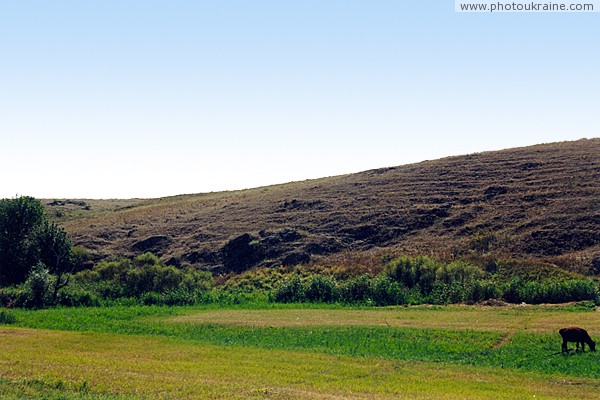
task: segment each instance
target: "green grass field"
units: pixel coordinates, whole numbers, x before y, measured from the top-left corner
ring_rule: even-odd
[[[326,306],[263,305],[251,308],[149,307],[71,308],[32,311],[10,310],[17,321],[0,326],[0,399],[125,399],[234,398],[247,399],[332,398],[383,399],[387,398],[478,399],[546,398],[550,399],[597,398],[600,387],[600,353],[560,353],[560,338],[557,331],[562,326],[578,325],[586,328],[596,339],[600,334],[599,312],[577,307],[519,306],[498,308],[457,306],[437,307],[355,308]]]

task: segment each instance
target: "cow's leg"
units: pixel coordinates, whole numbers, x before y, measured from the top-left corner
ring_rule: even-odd
[[[562,347],[562,352],[566,352],[568,351],[567,348],[567,341],[565,340],[563,340]]]

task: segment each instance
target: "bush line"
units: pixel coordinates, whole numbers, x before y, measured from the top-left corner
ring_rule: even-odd
[[[367,274],[341,279],[317,270],[305,275],[293,272],[281,276],[268,289],[266,283],[251,275],[241,288],[225,284],[217,285],[211,273],[191,267],[178,268],[166,265],[155,255],[147,253],[135,258],[101,262],[92,269],[70,275],[67,283],[54,297],[55,277],[45,268],[33,268],[24,284],[0,288],[0,306],[7,307],[41,308],[49,306],[102,306],[118,304],[171,305],[221,304],[225,305],[246,304],[259,301],[286,303],[337,303],[380,306],[396,305],[474,303],[498,298],[511,303],[560,303],[576,301],[588,301],[600,305],[600,292],[597,280],[567,275],[552,276],[545,280],[523,277],[516,274],[507,278],[506,271],[486,270],[462,260],[445,263],[425,256],[386,258],[384,270],[373,276]]]

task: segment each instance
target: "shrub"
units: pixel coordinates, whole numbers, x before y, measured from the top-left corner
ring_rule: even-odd
[[[443,264],[438,267],[436,271],[436,280],[448,284],[456,283],[463,284],[467,284],[479,279],[481,279],[485,276],[485,272],[478,267],[462,261],[454,261],[448,264]]]
[[[162,297],[159,293],[153,292],[145,292],[147,293],[143,293],[140,297],[142,304],[147,305],[162,305],[163,301]]]
[[[422,294],[428,294],[432,289],[436,278],[436,274],[439,264],[434,260],[425,256],[420,256],[415,258],[405,256],[392,260],[386,267],[385,274],[397,282],[409,289],[418,286]]]
[[[500,287],[496,282],[489,280],[476,280],[471,285],[471,292],[469,300],[476,302],[492,299],[497,299],[502,297],[502,292]]]
[[[347,281],[340,286],[340,300],[349,303],[356,303],[367,302],[372,299],[372,281],[368,275],[363,275]]]
[[[180,285],[190,291],[207,291],[213,289],[215,286],[215,284],[213,276],[210,272],[206,271],[199,270],[193,267],[181,269],[184,273],[183,279]]]
[[[51,278],[48,270],[43,263],[38,263],[29,273],[27,279],[24,284],[24,293],[25,297],[24,306],[34,308],[41,308],[50,303],[50,294]]]
[[[82,271],[82,270],[91,268],[93,266],[92,261],[92,256],[87,249],[79,246],[73,246],[71,252],[71,256],[73,267],[73,272]]]
[[[272,297],[274,301],[287,303],[296,302],[301,302],[305,300],[304,287],[299,277],[292,277],[294,278],[284,281],[281,286],[274,291]]]
[[[244,272],[240,274],[231,274],[217,278],[220,282],[215,284],[221,289],[239,289],[246,292],[259,291],[270,291],[278,287],[287,275],[292,276],[292,274],[283,267],[265,267],[261,268],[255,268]]]
[[[57,301],[59,305],[68,306],[78,306],[93,307],[100,306],[102,303],[100,299],[96,294],[91,291],[85,289],[78,286],[72,285],[68,285],[61,290],[58,295]]]
[[[198,270],[192,267],[180,268],[164,265],[159,258],[150,253],[145,253],[132,260],[124,259],[118,261],[102,262],[93,269],[80,272],[74,277],[79,285],[87,288],[101,297],[114,299],[124,297],[129,297],[141,299],[146,293],[170,294],[171,299],[178,296],[180,299],[194,297],[193,292],[209,290],[214,287],[214,281],[212,275],[208,272]],[[185,304],[189,304],[189,300],[185,300]],[[166,301],[164,297],[161,301]]]
[[[320,276],[322,275],[313,275],[305,282],[304,295],[305,301],[314,302],[332,302],[337,300],[338,296],[338,292],[335,280],[331,278]]]
[[[599,291],[598,284],[591,280],[573,280],[548,282],[526,281],[519,278],[515,278],[503,285],[503,297],[506,301],[516,303],[524,302],[529,303],[558,303],[587,300],[596,301],[599,296]]]
[[[10,308],[17,307],[22,307],[24,303],[25,296],[24,289],[20,286],[18,287],[10,287],[0,288],[0,307]]]
[[[141,302],[146,305],[158,305],[179,306],[192,305],[198,303],[200,299],[192,292],[182,288],[163,293],[151,292],[143,293],[140,298]]]
[[[372,281],[372,299],[375,305],[379,306],[407,304],[408,296],[405,290],[396,282],[388,277],[382,276],[384,277],[378,277]]]
[[[123,283],[125,296],[138,297],[147,292],[153,292],[162,293],[179,287],[183,280],[183,272],[171,266],[165,266],[154,264],[146,264],[130,270],[125,274]]]
[[[270,295],[270,301],[287,302],[336,302],[372,304],[381,306],[407,304],[408,300],[408,294],[398,283],[386,276],[382,276],[372,279],[367,275],[363,275],[338,284],[334,278],[314,275],[303,282],[298,276],[288,280]]]
[[[6,310],[0,310],[0,324],[12,324],[16,322],[16,317],[13,313]]]
[[[191,291],[185,288],[179,288],[167,291],[163,296],[163,300],[165,305],[180,305],[180,306],[197,304],[198,300],[198,296],[196,296],[196,292]]]
[[[590,280],[567,280],[567,281],[547,283],[542,286],[542,297],[541,302],[556,303],[589,300],[595,300],[598,296],[598,287],[596,283]]]

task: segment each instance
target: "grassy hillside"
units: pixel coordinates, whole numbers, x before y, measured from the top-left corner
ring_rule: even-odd
[[[331,259],[350,252],[379,254],[420,253],[448,259],[456,255],[484,257],[538,259],[581,270],[600,269],[600,138],[473,154],[347,175],[239,191],[199,194],[147,200],[44,200],[47,209],[66,229],[75,243],[102,257],[113,255],[130,256],[150,250],[174,265],[186,263],[208,267],[246,268],[255,265],[292,264]]]

